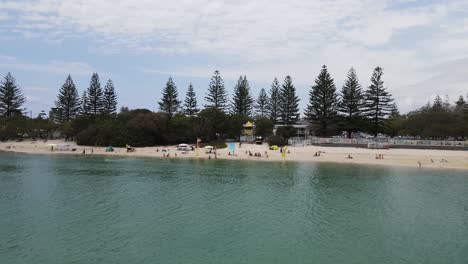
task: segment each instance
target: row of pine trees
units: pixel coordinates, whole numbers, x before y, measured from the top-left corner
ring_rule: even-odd
[[[98,73],[92,74],[89,87],[84,92],[80,98],[78,91],[70,75],[69,75],[59,91],[55,105],[56,107],[61,109],[62,116],[60,118],[60,122],[66,122],[72,120],[81,114],[110,115],[116,113],[117,107],[117,96],[114,85],[110,78],[102,89]],[[24,110],[22,107],[26,99],[11,73],[7,73],[0,85],[0,115],[9,117],[15,115],[21,115]]]
[[[304,112],[306,119],[311,121],[316,134],[322,136],[327,136],[337,131],[347,131],[350,136],[352,132],[368,130],[376,135],[383,130],[385,122],[400,115],[391,95],[384,86],[382,67],[376,67],[372,73],[370,85],[364,89],[360,83],[355,70],[351,68],[348,73],[346,81],[339,92],[326,66],[323,66],[310,90],[307,107]],[[267,117],[274,123],[289,125],[296,123],[299,118],[299,100],[291,76],[286,76],[282,84],[275,77],[268,92],[262,87],[257,98],[253,98],[250,91],[250,86],[246,76],[240,76],[234,88],[232,100],[228,100],[228,94],[219,71],[215,71],[210,81],[205,98],[205,108],[216,108],[221,111],[246,117]],[[80,97],[77,89],[70,75],[60,89],[55,103],[56,107],[61,109],[60,121],[65,122],[69,121],[80,115],[89,115],[110,116],[117,112],[117,96],[113,82],[109,79],[102,89],[98,74],[94,73],[91,78],[89,86]],[[170,77],[162,91],[162,100],[158,102],[160,110],[168,114],[169,118],[178,113],[182,113],[187,116],[196,116],[200,112],[194,87],[190,84],[183,102],[178,99],[178,89]],[[26,100],[12,75],[8,73],[0,84],[0,116],[22,115],[22,106]],[[444,102],[438,95],[432,106],[427,106],[423,109],[451,111],[448,99]],[[468,106],[461,95],[454,108],[467,112]]]
[[[371,78],[371,84],[365,91],[359,82],[356,72],[353,68],[350,69],[345,83],[339,94],[333,79],[330,75],[326,66],[323,66],[310,91],[308,104],[305,113],[306,118],[315,124],[318,135],[327,136],[337,125],[345,123],[348,133],[358,130],[366,121],[372,125],[375,135],[382,126],[385,119],[398,114],[397,107],[390,94],[385,87],[382,79],[383,71],[381,67],[376,67]],[[299,118],[299,99],[296,93],[296,89],[290,76],[286,76],[281,86],[275,77],[268,94],[263,87],[255,101],[250,92],[250,86],[246,76],[240,76],[235,86],[232,100],[228,101],[228,95],[219,71],[215,71],[211,79],[205,99],[207,103],[204,107],[215,107],[223,111],[246,116],[268,117],[275,123],[281,123],[287,125],[291,125],[297,122]],[[177,87],[170,77],[162,92],[162,98],[159,104],[160,110],[172,116],[176,113],[181,112],[190,116],[196,115],[199,111],[196,95],[192,84],[189,85],[184,102],[179,101]]]
[[[61,109],[62,113],[61,121],[66,122],[71,120],[81,114],[108,115],[115,114],[117,109],[117,96],[114,85],[111,79],[107,80],[106,85],[102,89],[98,73],[93,73],[91,78],[89,87],[84,91],[81,97],[79,97],[77,89],[70,75],[67,78],[65,82],[60,89],[55,103],[56,107]]]

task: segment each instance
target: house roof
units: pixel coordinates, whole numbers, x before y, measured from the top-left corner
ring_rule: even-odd
[[[249,121],[242,126],[244,127],[253,127],[254,125]]]

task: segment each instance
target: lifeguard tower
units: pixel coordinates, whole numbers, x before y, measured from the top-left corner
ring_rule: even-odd
[[[254,133],[255,129],[255,125],[251,122],[249,121],[244,124],[243,125],[242,132],[241,130],[240,142],[253,142],[255,139]]]

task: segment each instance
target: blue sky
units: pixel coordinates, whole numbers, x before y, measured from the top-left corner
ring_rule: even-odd
[[[274,77],[282,81],[286,75],[291,75],[301,98],[301,108],[306,106],[310,88],[322,65],[326,63],[339,90],[350,67],[354,67],[363,86],[368,86],[373,67],[383,66],[385,85],[394,96],[402,113],[420,106],[439,94],[455,101],[460,94],[468,94],[468,1],[401,1],[340,0],[328,1],[310,0],[306,1],[244,0],[234,1],[189,0],[169,1],[145,0],[95,0],[60,1],[56,0],[0,0],[0,75],[12,72],[28,99],[26,105],[34,114],[52,107],[58,90],[70,73],[80,92],[87,88],[92,72],[99,72],[103,84],[108,77],[114,81],[119,97],[119,106],[156,110],[163,86],[170,75],[174,78],[182,101],[189,82],[193,83],[201,105],[213,71],[219,69],[230,94],[239,75],[247,75],[255,98],[262,87],[268,89]]]

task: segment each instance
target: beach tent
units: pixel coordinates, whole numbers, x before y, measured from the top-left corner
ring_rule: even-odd
[[[113,152],[114,150],[114,148],[112,146],[108,146],[105,151],[108,152]]]
[[[52,151],[57,150],[58,146],[57,144],[48,144],[47,146],[48,150]]]
[[[189,149],[189,145],[184,143],[178,145],[178,150],[188,150]]]
[[[215,148],[212,146],[205,146],[204,149],[205,149],[205,153],[209,153]]]
[[[62,151],[69,151],[70,149],[70,145],[68,144],[58,144],[57,146],[57,150]]]
[[[272,150],[277,150],[280,148],[276,145],[273,145],[269,148]]]

